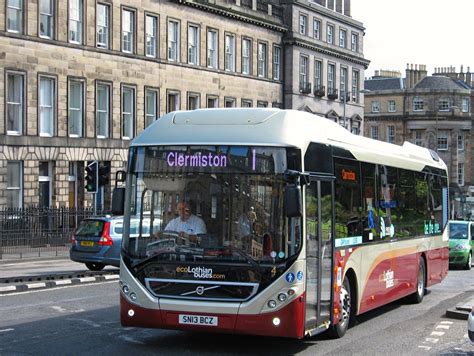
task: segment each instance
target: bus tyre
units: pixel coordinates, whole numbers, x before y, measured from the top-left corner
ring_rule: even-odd
[[[344,336],[350,324],[353,317],[352,313],[353,309],[352,304],[351,288],[349,280],[347,277],[345,277],[340,291],[340,318],[338,323],[334,325],[333,324],[329,330],[329,333],[332,338],[340,338]]]
[[[89,270],[94,271],[101,271],[105,266],[103,264],[97,263],[85,263],[86,266]]]
[[[416,288],[416,292],[411,295],[411,302],[417,304],[422,302],[425,293],[426,283],[426,277],[425,279],[426,273],[426,267],[425,262],[423,258],[420,258],[418,274]]]
[[[465,268],[467,270],[471,270],[472,262],[472,253],[473,252],[469,253],[467,261]]]

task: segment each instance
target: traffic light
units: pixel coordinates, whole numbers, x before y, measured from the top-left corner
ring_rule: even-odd
[[[108,184],[109,183],[110,167],[109,163],[108,162],[104,162],[104,165],[100,166],[99,165],[98,178],[98,186],[104,186]]]
[[[97,193],[98,183],[98,166],[99,166],[97,161],[89,161],[86,163],[88,163],[85,169],[86,176],[85,177],[85,188],[87,192],[93,193]]]

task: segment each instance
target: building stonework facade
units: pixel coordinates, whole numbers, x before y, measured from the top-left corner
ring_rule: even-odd
[[[452,202],[452,217],[458,217],[467,218],[471,209],[465,209],[464,204],[467,198],[474,197],[474,168],[472,163],[474,155],[473,136],[473,121],[472,108],[474,93],[472,86],[472,77],[470,72],[456,72],[454,68],[438,70],[431,76],[427,75],[426,67],[422,65],[416,66],[410,65],[406,71],[406,77],[391,75],[387,72],[381,75],[365,81],[366,94],[365,107],[365,136],[401,145],[406,141],[431,149],[437,152],[447,165],[449,173],[450,191]]]
[[[0,88],[0,207],[47,206],[79,207],[92,205],[95,197],[97,206],[109,208],[115,173],[126,167],[128,143],[151,123],[167,112],[208,107],[264,107],[299,108],[285,100],[285,82],[293,83],[294,72],[287,72],[287,52],[296,52],[291,41],[293,30],[287,23],[287,17],[294,18],[296,4],[264,3],[243,0],[206,2],[201,1],[147,0],[137,3],[133,1],[52,0],[20,1],[20,7],[10,0],[0,0],[0,67],[2,71]],[[98,161],[108,172],[109,182],[101,186],[96,197],[84,190],[84,170],[89,161]],[[350,1],[311,5],[321,9],[320,17],[346,18],[346,23],[354,23],[360,31],[362,25],[342,13],[350,11]],[[360,74],[363,78],[363,55],[361,50],[353,55],[362,65]],[[324,113],[327,109],[314,108],[314,113]],[[362,33],[358,41],[362,49]]]

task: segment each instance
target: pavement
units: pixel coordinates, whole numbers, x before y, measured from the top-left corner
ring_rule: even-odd
[[[58,255],[37,257],[29,256],[19,259],[4,259],[0,260],[0,296],[17,292],[51,288],[62,286],[79,284],[84,283],[94,283],[119,279],[119,269],[111,266],[106,266],[102,271],[98,272],[89,271],[84,264],[71,261],[68,253],[62,253]],[[446,317],[456,319],[467,320],[469,313],[474,305],[474,296],[450,308],[446,312]]]

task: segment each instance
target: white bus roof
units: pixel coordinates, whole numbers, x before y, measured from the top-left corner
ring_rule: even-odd
[[[426,166],[447,170],[446,165],[440,158],[436,161],[428,149],[406,142],[401,146],[380,141],[353,134],[336,123],[323,117],[300,111],[263,108],[226,108],[224,109],[204,109],[172,112],[162,117],[146,129],[131,142],[131,146],[194,145],[232,145],[298,147],[304,153],[311,142],[324,144],[347,149],[357,160],[420,171]]]

